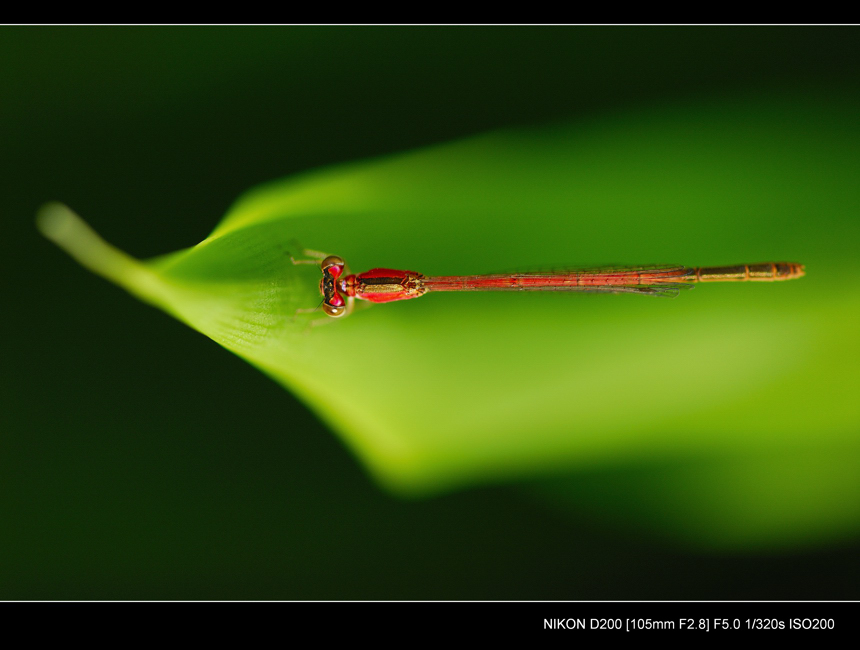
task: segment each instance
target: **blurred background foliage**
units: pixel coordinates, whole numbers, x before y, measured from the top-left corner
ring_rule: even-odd
[[[856,597],[858,495],[856,429],[857,292],[847,280],[858,242],[857,31],[843,28],[5,28],[0,31],[0,129],[10,235],[3,238],[7,294],[2,453],[3,484],[0,585],[3,597],[388,598],[781,598]],[[354,232],[332,219],[330,240],[354,265],[401,264],[429,272],[459,272],[458,259],[497,271],[497,250],[513,263],[572,261],[566,241],[551,237],[561,206],[577,200],[579,213],[597,215],[574,251],[577,262],[668,261],[696,264],[795,256],[810,265],[810,276],[792,285],[702,287],[674,302],[590,299],[581,326],[609,343],[624,337],[631,314],[651,328],[653,347],[630,346],[594,358],[609,381],[630,366],[630,354],[650,356],[662,382],[679,381],[678,391],[637,405],[666,417],[638,423],[635,408],[618,406],[616,448],[628,449],[638,430],[672,450],[680,440],[707,440],[696,456],[650,453],[648,445],[537,483],[471,489],[429,499],[400,501],[378,490],[326,428],[295,398],[216,345],[71,266],[32,230],[32,211],[46,199],[62,199],[86,217],[109,241],[141,258],[184,248],[201,240],[239,194],[267,179],[428,145],[499,128],[563,121],[570,125],[490,140],[495,165],[522,179],[568,155],[570,141],[584,146],[575,154],[590,182],[543,196],[545,210],[532,219],[521,193],[499,186],[495,205],[475,187],[458,187],[436,203],[484,207],[452,244],[432,218],[433,192],[424,197],[430,236],[390,253],[393,235],[354,244]],[[381,328],[414,327],[431,338],[440,327],[493,331],[493,309],[513,331],[526,332],[552,296],[495,296],[479,302],[435,295],[409,304],[376,308],[321,330],[314,340],[345,338],[341,356]],[[700,384],[676,371],[709,368],[716,353],[706,338],[680,349],[665,329],[667,308],[680,319],[682,332],[737,332],[732,325],[775,334],[736,340],[721,370],[754,369],[750,396],[692,411],[684,405]],[[434,182],[419,171],[429,155],[432,178],[455,177],[469,143],[411,157],[412,171],[398,178],[396,161],[369,164],[401,192],[384,207],[406,210]],[[584,308],[568,300],[550,324],[555,336]],[[499,213],[522,230],[482,235]],[[599,432],[607,403],[599,400],[587,417]],[[528,378],[528,349],[519,349],[518,370]],[[366,209],[346,200],[332,215]],[[791,430],[791,448],[779,448],[781,428]],[[638,212],[657,225],[636,230]],[[537,158],[520,155],[543,138]],[[344,394],[362,377],[356,363]],[[498,160],[500,142],[516,155]]]

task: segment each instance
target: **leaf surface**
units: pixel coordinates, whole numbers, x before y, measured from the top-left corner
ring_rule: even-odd
[[[860,244],[860,105],[853,97],[820,105],[782,98],[692,105],[611,115],[576,123],[494,133],[409,153],[325,169],[257,188],[240,199],[208,238],[193,248],[141,263],[107,246],[64,208],[52,204],[40,216],[43,231],[88,266],[238,354],[298,395],[327,422],[382,484],[400,494],[427,494],[478,483],[567,474],[544,487],[551,493],[616,510],[635,493],[647,518],[695,539],[709,539],[732,522],[726,544],[805,538],[802,530],[830,537],[852,533],[860,524],[857,477],[860,464],[860,287],[855,276]],[[805,263],[808,276],[795,282],[704,285],[672,301],[633,296],[534,294],[442,294],[369,308],[324,326],[308,326],[323,315],[295,315],[319,304],[319,268],[291,264],[297,244],[344,257],[354,272],[376,267],[406,268],[430,275],[484,273],[534,266],[669,263],[697,266],[786,260]],[[615,494],[583,487],[582,478],[618,467],[663,467],[670,466]],[[671,476],[673,500],[661,497],[661,477]],[[809,492],[790,481],[804,475]],[[704,461],[710,471],[688,473]],[[284,435],[303,435],[284,423]]]

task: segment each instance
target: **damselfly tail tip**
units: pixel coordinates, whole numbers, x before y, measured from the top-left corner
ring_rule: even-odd
[[[805,276],[805,265],[797,263],[788,263],[789,271],[788,278],[799,278]]]
[[[805,265],[799,263],[789,262],[778,262],[776,263],[772,263],[773,269],[773,279],[778,280],[796,279],[805,276]]]

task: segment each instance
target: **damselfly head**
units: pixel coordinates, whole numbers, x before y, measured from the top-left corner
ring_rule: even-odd
[[[337,256],[328,256],[321,263],[321,270],[323,275],[319,286],[323,301],[322,307],[324,312],[331,317],[338,317],[344,315],[346,308],[346,304],[344,299],[338,291],[338,280],[344,271],[345,263],[343,259]]]

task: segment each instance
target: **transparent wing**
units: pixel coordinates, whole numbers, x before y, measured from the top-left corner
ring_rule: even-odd
[[[427,291],[551,291],[593,293],[632,293],[668,297],[677,296],[681,290],[691,288],[696,278],[694,269],[676,265],[649,265],[645,266],[614,266],[579,268],[560,270],[523,271],[514,273],[462,276],[447,276],[424,278],[423,283]]]
[[[695,272],[691,268],[676,264],[650,264],[636,265],[610,264],[594,266],[580,266],[564,264],[558,265],[542,265],[538,267],[519,267],[497,271],[490,275],[512,275],[549,276],[569,274],[612,274],[627,273],[632,274],[646,272],[659,273],[667,275],[675,274],[685,275],[689,272]]]
[[[574,292],[579,293],[605,293],[616,294],[627,293],[652,296],[673,298],[678,296],[681,291],[692,289],[695,285],[686,283],[660,283],[662,284],[648,285],[622,286],[606,285],[585,287],[579,286],[551,287],[536,289],[542,291]],[[513,290],[524,290],[514,288]]]

